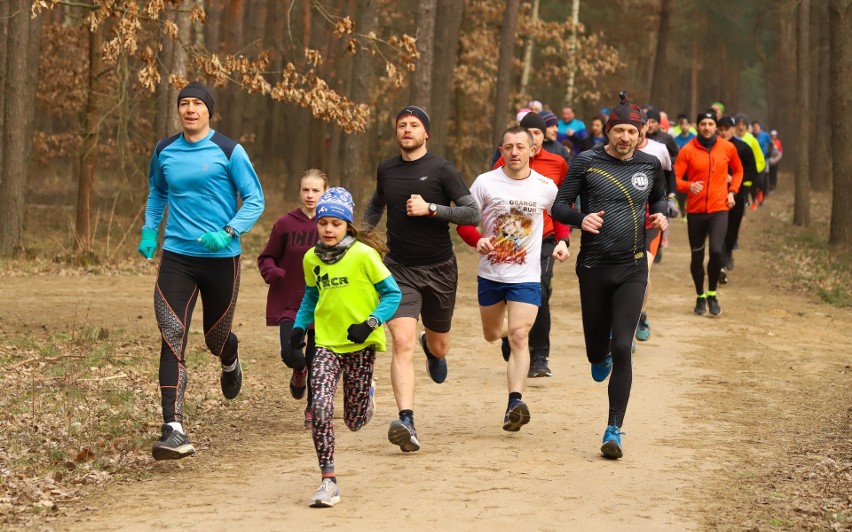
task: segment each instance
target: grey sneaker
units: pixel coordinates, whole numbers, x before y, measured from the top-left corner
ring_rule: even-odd
[[[184,458],[195,453],[195,449],[185,434],[181,433],[168,424],[164,424],[161,428],[162,434],[159,440],[154,443],[152,447],[152,455],[155,460],[175,460]]]
[[[407,418],[404,420],[396,420],[390,423],[388,434],[388,440],[392,443],[399,446],[402,452],[414,452],[420,450],[420,445],[417,437],[417,433],[412,421]]]
[[[242,381],[242,374],[241,365],[239,360],[239,356],[237,356],[236,363],[236,368],[232,371],[226,372],[223,368],[220,381],[222,393],[226,399],[235,399],[240,393]]]
[[[328,478],[322,480],[321,484],[310,501],[309,506],[316,508],[322,508],[331,507],[340,501],[340,497],[339,490],[335,482]]]

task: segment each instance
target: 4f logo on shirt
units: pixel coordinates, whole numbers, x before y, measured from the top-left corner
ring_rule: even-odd
[[[339,277],[330,277],[327,273],[321,275],[320,266],[316,266],[313,271],[316,281],[317,289],[336,288],[348,285],[348,277],[343,276]]]
[[[649,186],[649,180],[646,174],[642,172],[636,172],[631,178],[632,185],[638,190],[642,191],[646,190]]]

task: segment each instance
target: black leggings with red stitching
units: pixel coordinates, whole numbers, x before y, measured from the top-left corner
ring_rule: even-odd
[[[160,357],[159,377],[164,422],[183,422],[183,404],[187,381],[187,371],[184,358],[192,315],[199,293],[202,300],[204,337],[207,349],[225,365],[231,365],[237,357],[238,339],[231,331],[240,278],[240,256],[221,258],[192,257],[164,251],[157,278],[154,294],[155,312],[162,339]]]

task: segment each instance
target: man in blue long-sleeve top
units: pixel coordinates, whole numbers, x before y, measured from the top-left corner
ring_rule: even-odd
[[[187,370],[184,357],[192,315],[199,293],[202,297],[205,342],[211,353],[222,361],[221,388],[225,398],[233,399],[240,393],[242,373],[238,356],[238,340],[231,330],[239,287],[241,246],[240,235],[251,229],[264,210],[264,197],[259,180],[243,147],[233,140],[211,129],[210,122],[214,104],[212,93],[205,85],[194,82],[185,86],[178,95],[178,111],[183,132],[157,142],[149,170],[149,194],[138,252],[151,261],[158,245],[158,232],[166,207],[169,212],[164,231],[163,250],[154,292],[154,307],[161,338],[159,377],[163,416],[162,436],[152,447],[153,457],[158,460],[183,458],[196,452],[183,428],[183,404],[187,381]]]

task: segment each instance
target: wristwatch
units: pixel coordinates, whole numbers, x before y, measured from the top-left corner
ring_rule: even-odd
[[[367,325],[371,327],[372,329],[376,329],[380,324],[379,320],[374,316],[370,315],[366,321]]]
[[[231,227],[231,226],[227,225],[222,229],[227,233],[234,239],[236,239],[238,235],[237,234],[235,230]]]
[[[428,207],[429,211],[429,215],[430,217],[434,217],[437,213],[437,204],[435,203],[430,203]]]

